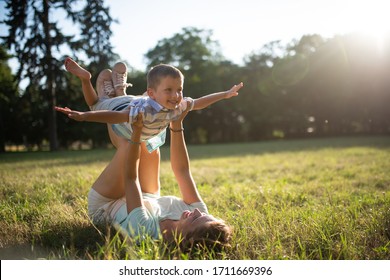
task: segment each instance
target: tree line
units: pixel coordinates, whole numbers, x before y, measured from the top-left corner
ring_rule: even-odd
[[[390,134],[390,120],[390,38],[385,39],[379,48],[376,39],[368,35],[350,34],[324,38],[317,34],[305,35],[284,45],[279,41],[270,42],[244,57],[242,65],[237,65],[224,57],[217,41],[212,39],[212,31],[187,26],[178,33],[157,42],[155,47],[147,51],[145,55],[147,66],[144,71],[131,69],[128,80],[135,86],[128,88],[127,94],[142,94],[146,89],[146,72],[151,66],[161,63],[171,64],[181,69],[185,76],[184,95],[195,98],[205,94],[224,90],[241,81],[245,84],[238,97],[220,102],[204,110],[190,113],[185,121],[187,142],[192,143],[209,143],[255,141],[266,139],[304,137],[315,137],[366,134]],[[30,19],[37,31],[41,25],[42,33],[21,32],[27,27],[21,21],[20,1],[7,1],[9,35],[4,37],[0,55],[0,104],[1,114],[0,121],[2,150],[7,145],[22,145],[41,148],[50,144],[50,149],[68,148],[77,143],[89,142],[94,147],[106,145],[109,141],[105,124],[79,123],[55,114],[51,107],[56,104],[78,110],[87,110],[78,79],[65,72],[62,67],[63,59],[69,55],[79,60],[93,75],[93,83],[101,70],[113,64],[121,58],[113,52],[109,40],[111,35],[110,26],[115,22],[101,0],[90,1],[76,13],[72,1],[44,1],[52,5],[46,9],[65,9],[71,21],[76,23],[80,32],[77,36],[63,35],[57,25],[49,20],[37,24],[44,16]],[[12,74],[7,62],[11,55],[16,57],[21,65],[16,75]],[[46,11],[41,8],[31,6],[23,13],[32,14]],[[22,91],[17,85],[17,80],[28,79],[29,85]],[[66,53],[59,50],[62,43],[71,50]]]

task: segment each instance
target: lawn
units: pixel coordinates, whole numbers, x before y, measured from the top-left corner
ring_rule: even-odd
[[[59,152],[9,153],[0,155],[0,259],[7,259],[187,259],[339,259],[390,259],[390,137],[357,137],[263,142],[250,143],[189,146],[192,170],[200,192],[210,211],[214,216],[221,217],[234,228],[232,247],[221,254],[216,254],[210,250],[199,251],[190,255],[161,243],[147,240],[137,245],[117,233],[112,228],[104,229],[93,227],[87,216],[87,195],[89,188],[113,155],[114,150],[69,151]],[[179,195],[169,163],[169,148],[163,147],[162,152],[161,181],[162,185],[162,195]]]

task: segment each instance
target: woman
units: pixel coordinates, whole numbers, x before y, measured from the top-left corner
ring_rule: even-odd
[[[133,125],[133,134],[129,142],[119,137],[109,128],[109,132],[112,143],[116,146],[117,150],[112,160],[104,170],[93,185],[88,197],[88,213],[95,223],[109,222],[120,226],[129,235],[134,238],[143,238],[146,234],[155,239],[162,237],[165,241],[171,242],[180,239],[182,247],[191,247],[197,244],[212,246],[217,250],[227,245],[231,237],[231,230],[224,222],[208,214],[207,208],[201,198],[191,174],[189,159],[185,143],[182,121],[188,112],[184,112],[180,119],[170,124],[171,134],[171,165],[181,193],[182,199],[171,196],[160,196],[160,184],[159,180],[160,158],[159,150],[149,153],[144,143],[140,143],[140,138],[142,127],[142,119],[140,115]]]

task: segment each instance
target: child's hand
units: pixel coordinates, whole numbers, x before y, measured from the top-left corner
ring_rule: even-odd
[[[244,82],[239,83],[241,84],[235,85],[229,90],[224,93],[226,94],[225,97],[226,99],[236,96],[240,93],[237,92],[244,86],[243,83]]]
[[[63,108],[61,107],[55,107],[55,110],[64,114],[68,116],[68,117],[77,121],[84,121],[85,119],[85,114],[86,113],[77,111],[71,110],[71,109],[67,107]]]

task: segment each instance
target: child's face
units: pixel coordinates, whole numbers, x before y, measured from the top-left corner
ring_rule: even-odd
[[[155,88],[148,88],[148,96],[154,100],[162,106],[167,109],[175,109],[179,105],[183,98],[183,81],[179,78],[173,78],[169,76],[161,78],[159,85]]]

